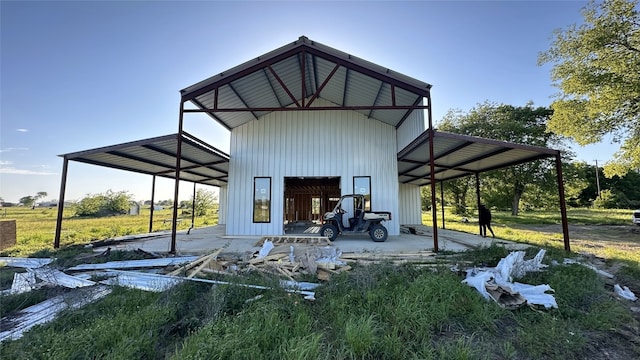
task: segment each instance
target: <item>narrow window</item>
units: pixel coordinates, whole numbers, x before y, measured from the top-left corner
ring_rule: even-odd
[[[366,211],[371,211],[371,176],[355,176],[353,180],[354,193],[364,195],[365,204],[364,209]]]
[[[271,196],[271,177],[254,177],[254,195],[253,218],[253,223],[270,223]]]

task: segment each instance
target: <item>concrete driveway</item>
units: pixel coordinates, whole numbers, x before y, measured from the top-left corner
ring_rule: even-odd
[[[256,244],[261,240],[262,236],[225,236],[225,225],[192,229],[188,235],[186,231],[178,231],[176,238],[176,249],[178,255],[188,255],[208,253],[225,246],[223,253],[234,253],[257,252],[261,247]],[[407,253],[421,251],[433,251],[433,241],[431,228],[423,225],[410,225],[419,234],[410,234],[402,233],[397,236],[389,236],[385,242],[373,242],[367,234],[359,235],[340,236],[331,244],[345,253],[353,252],[386,253]],[[477,235],[442,229],[438,229],[439,250],[455,251],[459,252],[481,247],[488,247],[493,242],[513,250],[525,249],[528,245],[508,241],[500,239],[484,238]],[[166,253],[170,251],[171,245],[171,232],[157,232],[156,233],[128,236],[114,239],[117,244],[107,245],[114,250],[131,250],[140,249],[151,252],[160,253]],[[102,251],[108,246],[100,246],[93,250]]]

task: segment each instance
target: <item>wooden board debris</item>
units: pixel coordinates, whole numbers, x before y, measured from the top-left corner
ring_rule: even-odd
[[[310,244],[326,246],[331,244],[330,240],[326,237],[319,236],[291,235],[275,235],[271,236],[264,236],[257,242],[255,246],[262,246],[265,241],[271,241],[274,245],[281,244]]]

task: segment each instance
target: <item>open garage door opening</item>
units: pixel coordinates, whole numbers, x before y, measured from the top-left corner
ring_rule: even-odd
[[[341,194],[340,189],[340,177],[285,177],[284,182],[284,193],[285,197],[284,206],[284,225],[285,233],[289,234],[309,232],[309,228],[319,228],[322,223],[322,215],[326,212],[332,210],[339,200]]]

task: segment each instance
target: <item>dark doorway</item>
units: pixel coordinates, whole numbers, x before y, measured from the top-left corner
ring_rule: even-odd
[[[340,189],[340,177],[285,177],[284,182],[284,193],[285,197],[284,206],[284,221],[285,233],[289,233],[306,229],[306,227],[321,224],[322,220],[322,215],[333,208],[338,201],[341,194]]]

